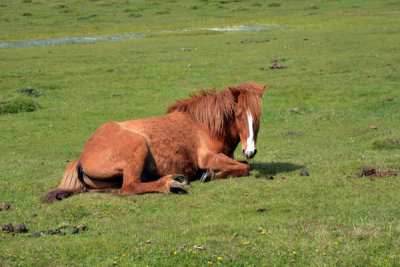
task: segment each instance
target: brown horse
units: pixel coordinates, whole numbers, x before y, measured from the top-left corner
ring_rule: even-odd
[[[200,177],[204,173],[203,178],[217,177],[218,178],[248,176],[251,167],[245,162],[240,162],[233,159],[235,149],[241,140],[244,158],[253,158],[257,151],[255,145],[259,128],[261,112],[261,99],[266,86],[261,86],[253,82],[249,82],[227,88],[218,93],[214,90],[202,91],[197,95],[191,95],[190,99],[178,101],[167,109],[168,115],[144,119],[133,120],[124,122],[109,122],[99,127],[89,138],[78,160],[73,161],[67,168],[62,181],[58,188],[48,193],[45,198],[50,202],[61,199],[84,192],[97,191],[106,191],[111,188],[121,188],[120,193],[125,194],[141,194],[149,192],[176,193],[186,193],[184,186],[189,181]]]

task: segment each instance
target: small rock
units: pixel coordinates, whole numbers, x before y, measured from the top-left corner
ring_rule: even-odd
[[[10,204],[8,203],[2,203],[0,206],[0,211],[8,210],[10,208]]]
[[[202,250],[206,248],[203,246],[194,246],[193,248],[197,250]]]
[[[266,208],[262,207],[261,208],[257,208],[257,212],[265,212]]]
[[[29,237],[40,237],[41,235],[39,232],[35,231],[33,231],[35,232],[30,235],[27,236]]]
[[[2,232],[7,232],[5,233],[12,232],[14,231],[14,229],[11,223],[10,224],[2,225]]]
[[[309,176],[309,174],[307,170],[304,169],[300,172],[300,176]]]
[[[152,244],[152,241],[151,240],[147,240],[146,243],[148,244]]]
[[[60,229],[55,229],[57,230],[48,230],[47,233],[51,235],[60,234],[61,233]]]
[[[79,224],[75,227],[82,230],[84,230],[88,227],[84,224]]]
[[[35,217],[37,216],[37,212],[35,211],[36,210],[32,211],[32,216]]]
[[[69,224],[65,222],[63,222],[57,226],[58,229],[65,228],[69,227]]]
[[[79,232],[79,228],[74,228],[74,229],[71,233],[72,235],[80,233]]]
[[[22,232],[26,232],[28,231],[24,223],[21,223],[21,224],[14,226],[14,232],[18,233]]]

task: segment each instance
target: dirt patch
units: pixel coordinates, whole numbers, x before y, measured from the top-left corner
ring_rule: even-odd
[[[0,211],[8,210],[10,208],[10,204],[8,203],[2,203],[0,206]]]
[[[2,225],[2,232],[9,233],[9,232],[13,232],[13,227],[11,223],[9,224]]]
[[[241,43],[265,43],[271,41],[269,40],[242,40]]]
[[[288,67],[281,64],[279,64],[277,59],[272,59],[271,61],[272,65],[271,63],[268,67],[260,67],[259,69],[263,71],[263,70],[282,69],[286,68]],[[285,61],[285,59],[280,59],[280,61]]]
[[[15,226],[13,226],[10,222],[9,224],[3,225],[2,226],[2,231],[7,233],[11,232],[18,233],[26,232],[28,231],[24,223],[19,224]]]
[[[357,175],[357,177],[361,178],[362,177],[366,177],[372,180],[376,178],[383,178],[395,176],[397,175],[397,172],[392,170],[388,170],[384,172],[380,172],[380,171],[373,167],[368,166],[364,166],[362,170]]]

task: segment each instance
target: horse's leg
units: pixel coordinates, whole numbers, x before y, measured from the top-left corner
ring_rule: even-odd
[[[152,182],[147,182],[143,183],[141,180],[141,173],[143,169],[138,166],[145,166],[143,165],[137,165],[137,161],[135,164],[130,166],[123,171],[123,182],[121,190],[121,194],[141,194],[154,192],[165,193],[187,193],[183,181],[188,179],[182,175],[168,175],[164,176],[157,180]]]
[[[221,153],[209,153],[200,161],[201,163],[199,167],[202,169],[211,170],[217,173],[216,174],[217,178],[225,178],[230,176],[234,177],[249,176],[250,166],[247,164],[239,162]]]

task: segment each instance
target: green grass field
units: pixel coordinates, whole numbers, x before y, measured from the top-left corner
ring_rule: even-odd
[[[47,266],[75,265],[80,266],[206,266],[211,265],[234,266],[398,266],[400,262],[400,175],[373,179],[356,177],[364,166],[372,166],[383,172],[390,169],[400,173],[400,0],[231,1],[193,0],[148,1],[144,0],[112,1],[94,0],[88,1],[0,0],[0,42],[24,41],[85,36],[117,36],[145,32],[147,37],[113,42],[22,48],[0,48],[0,203],[10,203],[10,209],[0,212],[0,225],[25,223],[28,232],[14,236],[10,233],[0,233],[0,265]],[[84,194],[51,204],[45,203],[41,197],[58,185],[68,162],[77,158],[90,134],[103,123],[162,115],[173,102],[199,90],[214,87],[218,90],[247,81],[268,85],[263,98],[263,115],[257,144],[258,154],[251,162],[252,171],[249,177],[213,181],[209,183],[194,182],[188,187],[189,195],[172,195],[152,194],[125,197],[103,194]],[[272,26],[271,30],[254,32],[168,31],[240,25]],[[84,223],[88,229],[71,236],[72,227],[65,228],[66,236],[46,233],[63,222],[73,226]],[[266,70],[273,59],[288,68]],[[311,176],[299,176],[301,169],[306,169]],[[27,237],[36,231],[43,234],[39,237]],[[36,110],[31,112],[7,113],[12,111]],[[236,159],[243,159],[238,149]]]

